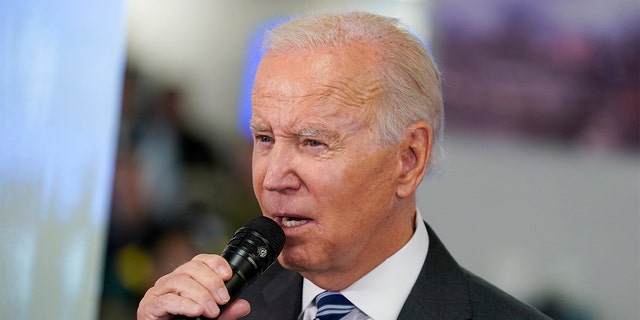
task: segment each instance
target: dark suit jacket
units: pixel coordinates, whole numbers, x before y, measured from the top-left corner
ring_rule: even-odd
[[[429,237],[429,247],[427,257],[418,278],[399,315],[399,320],[428,319],[475,319],[499,320],[528,319],[550,319],[542,313],[512,297],[459,266],[443,245],[432,229],[427,225]],[[301,311],[302,278],[298,273],[284,269],[277,262],[240,296],[250,302],[252,311],[245,319],[268,320],[295,320]]]

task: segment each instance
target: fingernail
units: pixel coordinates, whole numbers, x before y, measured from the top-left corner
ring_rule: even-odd
[[[209,311],[213,314],[215,314],[219,311],[219,307],[217,305],[214,301],[211,300],[207,302],[207,307]]]
[[[228,269],[223,266],[219,266],[217,269],[219,274],[223,277],[227,277],[229,276],[229,272]]]
[[[226,289],[227,288],[222,287],[218,289],[217,292],[218,297],[224,302],[226,303],[229,299],[230,298]]]

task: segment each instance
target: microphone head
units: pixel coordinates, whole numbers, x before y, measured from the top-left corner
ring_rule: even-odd
[[[237,230],[222,254],[227,260],[238,260],[232,258],[232,255],[239,256],[250,262],[259,274],[263,273],[270,265],[274,263],[283,248],[286,237],[281,227],[273,220],[263,216],[258,216],[245,224],[244,226]]]
[[[273,220],[269,218],[262,216],[258,216],[245,224],[243,228],[254,231],[261,235],[270,242],[272,248],[276,254],[280,253],[284,245],[286,238],[284,232],[280,226]]]

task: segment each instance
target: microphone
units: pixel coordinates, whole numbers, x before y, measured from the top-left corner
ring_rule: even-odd
[[[230,299],[227,304],[231,303],[246,287],[252,283],[275,262],[284,245],[285,237],[283,230],[275,221],[263,216],[259,216],[247,222],[242,228],[238,229],[223,251],[221,256],[229,262],[233,274],[231,278],[224,283],[229,293]],[[201,316],[197,318],[192,318],[179,315],[173,317],[172,320],[210,320],[212,319]],[[221,307],[221,313],[226,304]]]

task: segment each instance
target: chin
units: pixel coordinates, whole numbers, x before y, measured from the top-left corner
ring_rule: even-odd
[[[308,259],[304,253],[300,254],[295,254],[285,246],[282,252],[278,258],[278,262],[286,269],[292,270],[301,273],[306,272],[312,270],[313,263]]]

